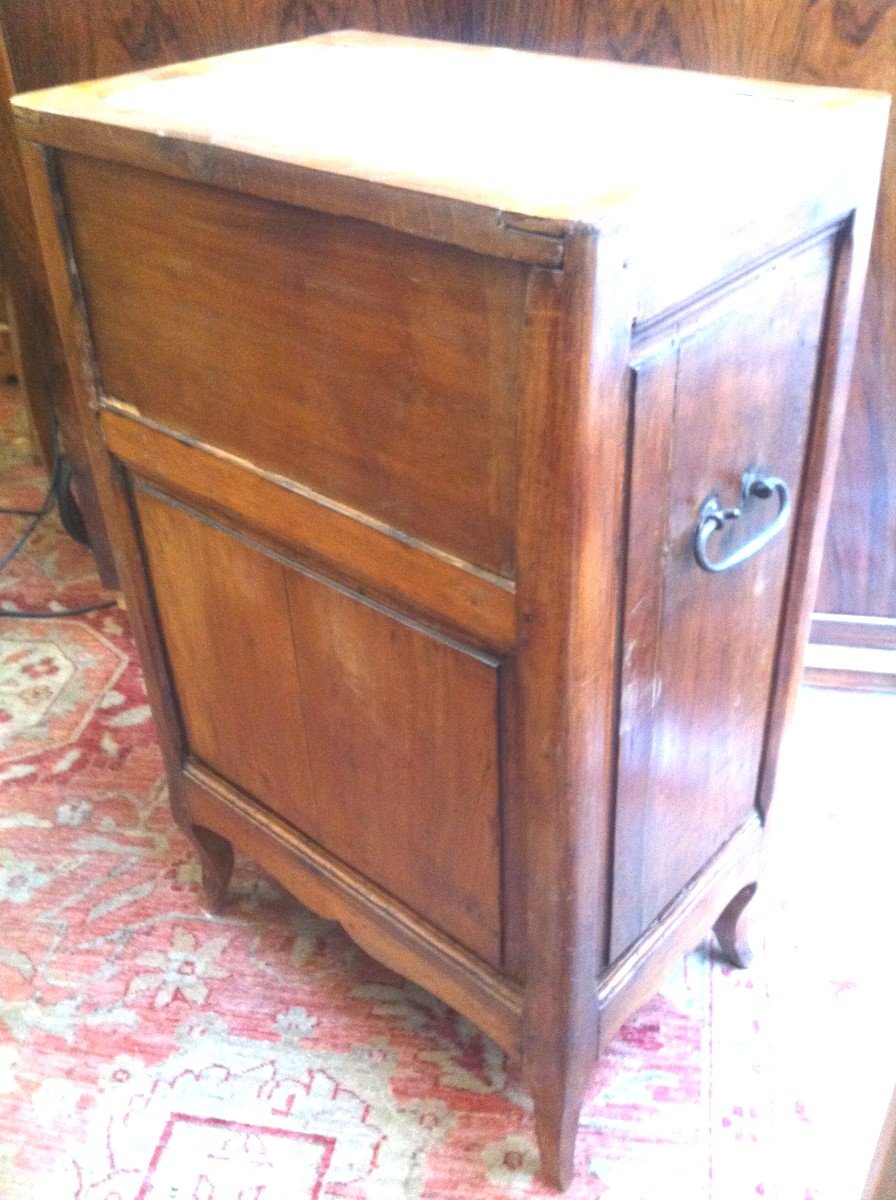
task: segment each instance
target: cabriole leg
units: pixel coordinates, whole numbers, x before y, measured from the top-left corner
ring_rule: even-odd
[[[714,926],[714,932],[723,955],[731,965],[737,968],[745,968],[751,963],[752,951],[749,944],[744,919],[744,912],[755,894],[758,885],[754,882],[741,889],[730,902],[719,917]]]

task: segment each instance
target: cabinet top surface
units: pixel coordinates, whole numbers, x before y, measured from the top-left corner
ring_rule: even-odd
[[[202,146],[204,155],[230,152],[404,191],[552,221],[599,222],[614,210],[641,198],[666,199],[682,183],[691,197],[708,188],[718,196],[719,181],[742,198],[744,188],[764,187],[808,163],[831,158],[838,141],[855,150],[865,131],[872,144],[886,113],[886,98],[869,92],[778,84],[360,32],[342,32],[103,80],[54,88],[18,97],[13,101],[20,135],[38,142],[78,150],[77,129],[89,126],[108,137],[110,158],[135,137]]]

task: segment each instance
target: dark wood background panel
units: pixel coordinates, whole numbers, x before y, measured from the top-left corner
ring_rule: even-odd
[[[103,391],[174,431],[229,452],[502,576],[512,574],[516,393],[527,271],[522,264],[487,259],[454,247],[440,247],[378,227],[175,180],[160,181],[147,172],[64,154],[61,171]]]
[[[600,3],[593,0],[485,0],[485,40],[499,44],[650,64],[807,83],[865,87],[896,93],[896,2],[890,0],[744,0],[720,5],[713,0],[609,0]],[[892,115],[861,331],[816,611],[896,618],[896,111]]]
[[[2,0],[0,10],[19,91],[98,77],[298,38],[343,27],[459,40],[474,40],[472,13],[476,0],[76,0]]]
[[[52,458],[53,409],[58,417],[62,442],[73,466],[73,487],[78,497],[103,583],[112,587],[117,581],[103,516],[100,512],[95,483],[88,464],[83,436],[69,396],[62,348],[52,309],[44,267],[7,101],[16,89],[4,43],[0,37],[0,263],[6,279],[10,324],[16,331],[16,370],[28,407],[39,450],[48,466]]]

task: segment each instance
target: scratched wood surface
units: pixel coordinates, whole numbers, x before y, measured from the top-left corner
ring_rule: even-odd
[[[636,200],[641,211],[674,208],[677,221],[723,191],[728,204],[746,189],[752,202],[769,204],[756,180],[759,160],[775,171],[783,194],[796,173],[818,162],[829,142],[875,98],[847,89],[813,89],[643,68],[634,70],[603,62],[508,54],[500,49],[347,31],[119,78],[33,92],[14,99],[19,134],[68,149],[75,140],[95,151],[100,136],[103,155],[135,163],[135,146],[196,144],[194,158],[237,159],[249,171],[249,158],[313,171],[323,190],[344,177],[419,196],[440,197],[504,214],[519,214],[548,222],[599,221],[611,210]],[[624,109],[626,122],[598,121],[588,130],[590,153],[580,153],[584,114]],[[365,96],[363,107],[340,88],[342,76],[349,73]],[[499,103],[516,116],[510,125],[481,119]],[[314,121],[297,121],[294,113],[314,110]],[[458,94],[455,81],[462,70],[465,88]],[[640,148],[650,138],[651,155]]]

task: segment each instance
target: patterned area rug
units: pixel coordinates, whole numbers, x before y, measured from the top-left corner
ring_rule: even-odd
[[[240,860],[225,915],[210,919],[198,907],[198,867],[168,814],[161,760],[125,614],[115,609],[78,619],[3,621],[2,608],[80,605],[102,597],[89,556],[62,535],[54,515],[0,581],[0,1195],[5,1200],[379,1200],[552,1195],[534,1176],[538,1160],[527,1097],[497,1047],[445,1005],[371,961],[339,929],[301,908],[251,863]],[[761,1196],[792,1200],[852,1200],[859,1192],[896,1067],[892,939],[892,749],[896,697],[849,697],[817,692],[803,696],[781,783],[761,914],[767,935],[750,972],[732,972],[715,961],[709,941],[688,957],[663,992],[626,1025],[593,1077],[579,1135],[574,1200],[737,1200]],[[0,395],[0,504],[23,506],[38,501],[42,477],[29,458],[13,392]],[[10,544],[21,518],[0,517],[0,548]]]

